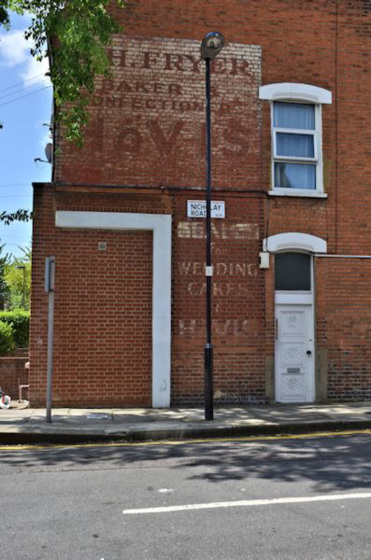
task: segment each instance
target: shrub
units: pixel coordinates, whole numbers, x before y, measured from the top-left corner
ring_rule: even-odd
[[[15,347],[20,348],[27,348],[29,345],[29,332],[30,316],[30,312],[18,309],[18,310],[4,312],[0,311],[0,321],[7,324],[11,326],[13,332],[13,336]]]
[[[2,356],[10,354],[14,350],[15,346],[13,335],[13,330],[11,324],[7,324],[6,322],[0,321],[0,355]]]

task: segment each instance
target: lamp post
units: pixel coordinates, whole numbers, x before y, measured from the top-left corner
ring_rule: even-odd
[[[205,272],[206,276],[206,341],[204,353],[205,413],[205,420],[209,421],[213,419],[213,359],[211,306],[212,284],[213,267],[211,261],[211,106],[210,83],[210,64],[211,60],[215,59],[222,49],[224,44],[224,36],[217,32],[209,32],[203,39],[201,45],[201,57],[205,60],[206,66],[206,268]]]

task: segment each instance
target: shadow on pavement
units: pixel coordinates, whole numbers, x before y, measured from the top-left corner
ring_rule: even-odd
[[[329,491],[338,489],[371,488],[371,462],[370,433],[350,436],[342,436],[314,437],[302,439],[278,439],[269,441],[208,443],[197,443],[120,446],[50,448],[13,451],[2,447],[0,461],[0,474],[23,472],[40,472],[54,470],[66,471],[71,470],[146,468],[164,467],[174,469],[187,469],[187,477],[191,480],[204,480],[210,483],[217,484],[228,480],[269,479],[298,482],[303,481],[312,481],[317,489]]]

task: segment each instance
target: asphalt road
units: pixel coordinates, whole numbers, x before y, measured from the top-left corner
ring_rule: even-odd
[[[0,560],[205,560],[267,560],[371,560],[371,433],[353,435],[263,440],[247,442],[220,442],[16,450],[1,448],[0,470],[1,498],[0,521],[1,533]]]

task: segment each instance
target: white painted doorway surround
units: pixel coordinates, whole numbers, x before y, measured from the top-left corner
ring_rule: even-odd
[[[171,227],[172,219],[170,215],[156,214],[72,211],[56,211],[55,227],[74,229],[102,229],[128,231],[153,231],[153,271],[152,294],[152,406],[155,408],[170,407],[171,373]]]
[[[305,292],[287,291],[275,291],[275,401],[283,403],[296,403],[315,402],[315,329],[313,263],[311,258],[311,289]],[[295,232],[276,234],[264,240],[263,249],[272,253],[285,252],[303,252],[309,254],[327,252],[327,243],[323,239],[307,234]]]

